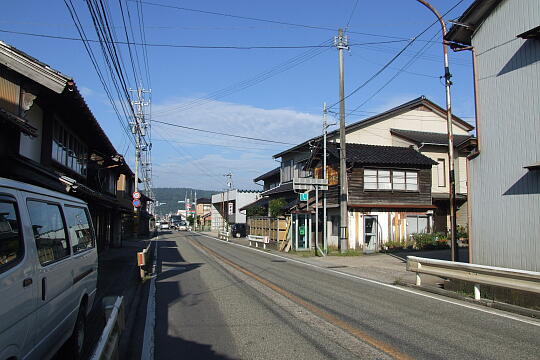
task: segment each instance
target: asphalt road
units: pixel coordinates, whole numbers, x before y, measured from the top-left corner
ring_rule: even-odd
[[[155,283],[156,288],[154,358],[159,359],[364,359],[538,359],[540,355],[540,322],[535,320],[454,300],[344,275],[333,269],[321,269],[267,253],[216,240],[194,233],[182,232],[163,236],[158,244],[158,276]]]

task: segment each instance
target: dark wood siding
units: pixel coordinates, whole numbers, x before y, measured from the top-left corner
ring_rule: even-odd
[[[376,204],[395,204],[426,205],[432,203],[431,194],[431,169],[422,169],[418,170],[419,192],[393,191],[385,191],[369,190],[365,191],[363,182],[364,176],[364,168],[355,168],[349,175],[349,205]],[[339,194],[339,186],[330,186],[327,192],[327,201],[328,205],[333,205],[338,204]]]
[[[350,175],[349,180],[349,205],[362,204],[423,204],[431,204],[431,169],[424,169],[418,170],[418,178],[419,192],[401,191],[390,191],[364,190],[364,168],[355,168]]]

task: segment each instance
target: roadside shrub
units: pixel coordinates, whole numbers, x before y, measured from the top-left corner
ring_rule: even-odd
[[[285,211],[283,208],[287,203],[284,198],[277,198],[279,199],[274,199],[269,202],[269,212],[271,217],[276,217],[284,215]]]
[[[448,247],[448,238],[446,234],[442,233],[436,233],[432,234],[426,233],[419,233],[411,235],[414,243],[414,248],[419,250],[434,249],[442,249]]]
[[[468,230],[466,227],[459,225],[461,226],[457,226],[456,233],[456,238],[459,239],[468,239]]]

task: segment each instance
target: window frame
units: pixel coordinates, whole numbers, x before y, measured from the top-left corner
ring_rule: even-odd
[[[420,192],[419,175],[420,169],[412,169],[382,168],[369,167],[363,168],[362,181],[363,187],[363,191],[370,192],[399,192],[418,193]],[[379,185],[380,182],[379,179],[380,178],[379,171],[389,172],[390,188],[380,188]],[[371,184],[376,184],[376,188],[366,188],[366,170],[376,171],[376,182],[368,182]],[[394,172],[403,172],[403,183],[399,183],[405,187],[402,189],[398,189],[394,188]],[[407,182],[408,174],[416,174],[416,190],[407,190],[407,184],[413,184]],[[381,184],[388,184],[388,182],[384,182]],[[385,179],[389,176],[384,176]],[[373,176],[372,174],[367,176]]]
[[[442,188],[446,187],[446,159],[442,158],[438,158],[437,161],[438,162],[437,167],[437,179],[438,187],[442,187]],[[441,170],[442,172],[442,178],[441,175]],[[441,181],[442,179],[442,183],[441,185]]]
[[[40,266],[44,268],[69,258],[73,255],[68,231],[67,230],[67,225],[63,208],[63,204],[58,202],[52,201],[37,198],[27,197],[26,200],[26,204],[28,215],[30,222],[30,226],[33,227],[32,220],[30,214],[29,201],[44,203],[48,205],[53,205],[58,207],[60,211],[60,215],[63,223],[65,239],[67,243],[67,248],[69,253],[65,256],[54,260],[49,262],[43,263],[39,260],[38,250],[35,236],[36,235],[32,234],[33,241],[36,248],[36,253]]]
[[[20,248],[21,249],[17,256],[16,260],[9,262],[5,264],[0,264],[0,274],[4,273],[15,267],[22,262],[26,255],[26,249],[24,239],[20,213],[17,200],[12,196],[8,194],[0,194],[0,202],[8,203],[13,204],[14,209],[17,220],[18,232],[18,237]]]
[[[84,211],[89,227],[90,234],[92,242],[92,246],[81,251],[74,251],[71,236],[69,232],[69,224],[67,224],[67,219],[66,221],[69,238],[69,243],[71,251],[71,255],[76,255],[95,249],[97,245],[97,241],[95,233],[93,226],[92,219],[88,208],[82,206],[69,204],[64,204],[64,218],[65,216],[65,209],[68,208],[80,209]]]
[[[53,128],[52,132],[51,151],[51,160],[55,163],[83,177],[87,178],[88,162],[88,147],[80,138],[67,128],[57,116],[54,116],[52,123]]]

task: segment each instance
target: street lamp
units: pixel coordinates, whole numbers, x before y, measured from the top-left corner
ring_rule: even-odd
[[[452,125],[451,98],[450,90],[451,82],[451,75],[449,70],[448,57],[448,49],[444,38],[446,35],[446,26],[444,20],[438,11],[430,4],[424,0],[416,0],[428,8],[437,18],[441,25],[443,41],[442,40],[444,59],[444,73],[446,96],[446,112],[447,120],[448,142],[449,166],[449,181],[450,191],[449,195],[450,209],[450,221],[451,243],[451,257],[452,261],[459,261],[459,255],[457,246],[456,231],[456,204],[455,200],[456,196],[455,190],[454,153],[454,142]]]

